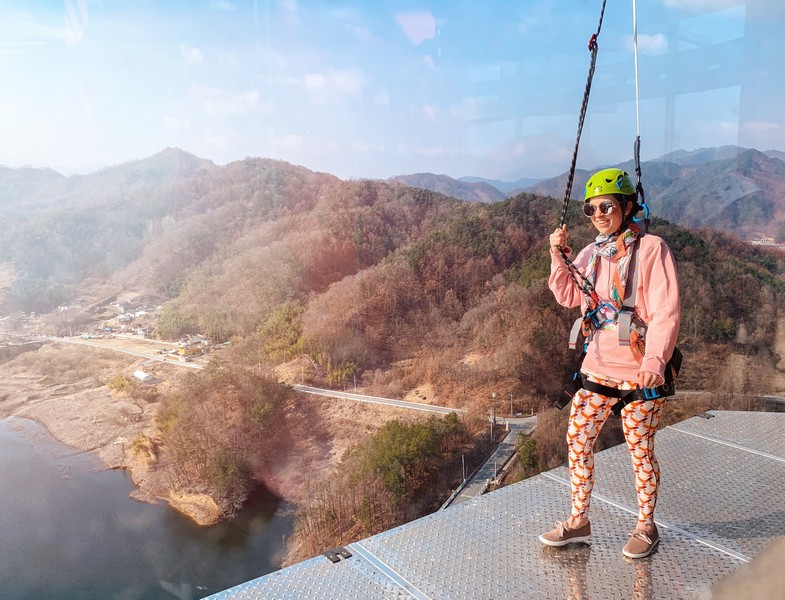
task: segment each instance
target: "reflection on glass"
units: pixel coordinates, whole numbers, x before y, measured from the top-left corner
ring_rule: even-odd
[[[571,600],[588,600],[592,597],[596,600],[601,600],[601,596],[590,594],[588,573],[590,572],[589,563],[592,548],[590,544],[582,543],[559,547],[542,546],[540,553],[540,561],[554,568],[565,577],[561,580],[566,582],[567,597]],[[635,560],[623,557],[623,560],[627,563],[634,574],[629,597],[633,600],[650,600],[655,597],[651,569],[651,559],[658,551],[655,549],[651,556]],[[593,565],[594,577],[602,577],[601,573],[595,569],[597,565]],[[624,585],[620,580],[619,585]]]

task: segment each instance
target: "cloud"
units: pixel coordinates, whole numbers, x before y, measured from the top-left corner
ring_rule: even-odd
[[[386,107],[390,107],[390,97],[386,90],[382,89],[375,94],[373,98],[374,102],[377,106]]]
[[[303,83],[310,94],[312,102],[319,104],[335,103],[357,95],[361,94],[367,84],[366,79],[362,72],[356,69],[328,69],[325,73],[307,73],[303,78]]]
[[[332,141],[327,141],[315,140],[297,133],[292,133],[279,138],[273,141],[273,147],[279,152],[278,156],[283,159],[298,162],[306,159],[311,160],[322,157],[333,157],[337,155],[346,155],[346,151],[339,143]]]
[[[168,115],[164,119],[164,123],[167,129],[174,130],[186,130],[191,128],[192,124],[190,120],[181,117]]]
[[[427,39],[432,39],[436,37],[436,22],[430,11],[411,12],[399,13],[395,15],[395,19],[405,35],[413,45],[418,45]]]
[[[302,135],[296,134],[291,134],[281,138],[276,141],[276,145],[277,145],[286,150],[292,150],[301,151],[306,148],[306,140]]]
[[[364,140],[352,140],[349,145],[351,150],[355,152],[365,154],[372,153],[383,154],[386,150],[385,144],[380,143],[370,143]]]
[[[765,135],[770,135],[782,131],[783,127],[781,123],[766,121],[747,121],[742,123],[742,128],[746,134]]]
[[[319,93],[326,87],[328,79],[324,74],[318,73],[314,73],[312,74],[306,74],[303,79],[304,83],[306,87],[310,92]]]
[[[657,56],[665,54],[668,50],[668,39],[666,35],[661,33],[655,34],[638,34],[638,49],[641,55]],[[625,36],[625,44],[628,50],[632,50],[634,46],[632,34]]]
[[[362,74],[359,70],[337,70],[330,73],[332,81],[338,90],[348,95],[355,95],[361,91],[365,84],[364,78]]]
[[[761,149],[782,148],[782,140],[785,139],[785,126],[781,123],[766,121],[743,121],[739,126],[739,136],[743,141],[745,146],[747,146]]]
[[[283,87],[300,86],[301,82],[298,78],[291,76],[286,76],[284,75],[273,78],[273,82]]]
[[[363,25],[351,24],[347,24],[346,28],[356,39],[362,43],[370,43],[378,40],[378,38],[372,34],[370,30],[367,26]]]
[[[254,114],[264,116],[271,116],[275,111],[275,107],[272,101],[262,101],[260,91],[252,90],[236,93],[215,89],[205,90],[205,97],[202,103],[202,111],[206,114],[214,116],[235,116],[249,114]]]
[[[431,158],[438,157],[456,157],[462,155],[463,151],[461,148],[454,146],[427,146],[419,147],[402,144],[396,145],[396,151],[399,155],[406,156],[422,156]]]
[[[266,47],[256,48],[255,53],[259,60],[263,62],[266,68],[271,68],[279,70],[282,70],[288,67],[290,61],[285,54],[271,48]]]
[[[182,57],[186,63],[193,64],[199,63],[203,62],[204,58],[202,51],[198,48],[194,48],[188,47],[182,43],[180,45],[180,52]]]

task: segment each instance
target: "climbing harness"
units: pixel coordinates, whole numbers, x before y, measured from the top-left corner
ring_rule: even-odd
[[[663,385],[653,388],[638,388],[631,390],[621,390],[589,381],[580,369],[588,347],[596,330],[611,322],[617,324],[620,345],[631,346],[631,338],[645,339],[647,325],[640,320],[634,311],[640,256],[638,250],[639,239],[645,235],[648,228],[650,214],[641,180],[642,172],[640,161],[640,123],[638,73],[637,21],[636,1],[633,0],[633,39],[635,74],[636,134],[634,150],[636,180],[635,193],[643,210],[643,217],[632,216],[630,222],[634,223],[638,231],[638,239],[629,247],[632,255],[627,277],[629,291],[619,309],[606,302],[602,302],[592,283],[571,261],[562,247],[558,246],[558,251],[573,282],[587,299],[587,311],[574,322],[570,335],[569,347],[574,350],[581,349],[576,368],[572,374],[564,394],[555,403],[558,408],[563,408],[580,388],[619,400],[611,410],[618,415],[625,405],[636,400],[649,400],[675,395],[674,379],[678,375],[682,361],[682,355],[678,348],[674,348],[673,354],[666,366]],[[586,115],[599,46],[597,42],[601,30],[606,4],[603,0],[597,30],[591,37],[588,46],[591,56],[590,65],[579,117],[576,140],[563,201],[560,227],[564,227],[572,190],[581,135]],[[623,230],[627,219],[622,224]]]
[[[669,397],[675,394],[674,381],[680,370],[683,358],[682,354],[678,348],[674,348],[673,353],[665,368],[663,384],[655,388],[638,388],[631,390],[622,390],[590,381],[580,370],[586,352],[594,334],[604,323],[600,322],[597,326],[590,329],[588,336],[583,335],[586,315],[576,318],[570,333],[569,347],[574,350],[580,349],[577,366],[572,373],[564,391],[554,404],[560,409],[570,402],[575,393],[581,389],[600,394],[607,397],[618,398],[618,402],[611,409],[614,414],[618,415],[623,407],[634,401]],[[633,332],[642,339],[646,337],[647,325],[638,318],[634,310],[637,288],[640,254],[635,247],[632,255],[627,288],[631,291],[624,300],[622,307],[616,312],[614,321],[617,325],[619,345],[630,346]],[[591,313],[596,311],[587,311],[591,318],[596,319]]]

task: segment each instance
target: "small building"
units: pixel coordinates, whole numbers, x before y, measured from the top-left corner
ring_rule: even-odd
[[[152,383],[156,380],[152,375],[140,370],[136,370],[133,374],[134,377],[138,379],[144,383]]]

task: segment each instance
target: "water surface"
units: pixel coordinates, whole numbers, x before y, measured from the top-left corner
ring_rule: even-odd
[[[44,428],[28,420],[11,418],[0,421],[0,598],[7,600],[160,600],[200,598],[278,569],[285,539],[292,531],[292,520],[278,499],[268,493],[257,493],[246,510],[233,520],[203,529],[161,502],[155,505],[133,501],[128,496],[134,488],[125,471],[106,470],[94,454],[76,452],[52,440]]]

